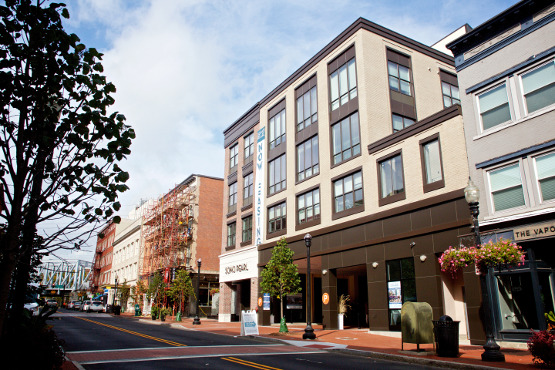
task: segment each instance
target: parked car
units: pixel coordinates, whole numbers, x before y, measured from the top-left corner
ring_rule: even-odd
[[[37,316],[39,312],[39,307],[38,303],[34,302],[30,303],[26,303],[24,304],[24,308],[28,310],[32,313],[33,316]]]
[[[92,301],[87,300],[85,301],[83,301],[83,302],[80,309],[82,311],[86,311],[88,312],[90,308],[91,302]]]
[[[76,310],[80,310],[83,304],[83,302],[78,300],[79,301],[74,301],[73,309]]]
[[[58,302],[54,299],[50,299],[46,301],[46,304],[47,306],[56,307],[58,306]]]
[[[90,311],[99,312],[103,312],[104,308],[104,306],[101,301],[92,301],[87,312],[92,312]]]
[[[76,301],[75,300],[73,301],[68,302],[67,307],[65,308],[70,309],[74,309],[74,306]]]

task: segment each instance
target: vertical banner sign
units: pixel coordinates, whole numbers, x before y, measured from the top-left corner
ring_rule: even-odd
[[[255,184],[255,214],[256,226],[255,245],[258,246],[263,242],[265,216],[264,205],[265,168],[264,164],[265,154],[265,127],[258,130],[257,139],[256,175]]]

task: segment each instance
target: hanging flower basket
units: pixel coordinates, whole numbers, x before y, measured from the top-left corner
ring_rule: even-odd
[[[456,278],[459,272],[464,268],[470,265],[474,262],[475,257],[475,252],[476,248],[472,247],[465,247],[455,248],[451,246],[439,257],[438,261],[441,266],[441,271],[445,272],[450,273],[452,278]]]
[[[441,271],[450,273],[452,278],[456,278],[458,274],[463,268],[475,263],[479,271],[485,272],[491,267],[506,268],[523,265],[525,259],[525,255],[522,247],[511,241],[500,238],[497,242],[491,241],[482,245],[478,248],[472,247],[466,247],[454,248],[451,246],[442,254],[438,260],[441,267]]]
[[[482,244],[480,248],[475,250],[475,261],[477,266],[480,271],[487,271],[488,268],[492,267],[505,268],[519,266],[524,264],[525,256],[524,252],[522,251],[522,247],[509,240],[504,240],[500,238],[497,242],[490,241],[490,243]]]

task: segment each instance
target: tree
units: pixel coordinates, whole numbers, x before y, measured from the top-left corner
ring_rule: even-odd
[[[146,285],[145,280],[138,280],[136,284],[136,285],[131,288],[131,293],[133,296],[136,304],[138,304],[142,307],[143,298],[143,294],[147,293],[148,289]]]
[[[152,300],[154,306],[158,306],[161,300],[165,295],[165,289],[166,285],[160,272],[156,272],[150,280],[149,285],[147,292],[147,298]]]
[[[125,279],[124,281],[120,288],[119,293],[119,297],[120,305],[124,307],[123,308],[124,310],[127,306],[127,304],[130,294],[131,287],[128,285]]]
[[[175,278],[170,285],[168,293],[169,297],[175,301],[179,302],[179,312],[183,313],[183,308],[185,303],[188,299],[193,293],[193,288],[191,279],[189,275],[189,272],[183,269],[178,270]]]
[[[135,137],[133,129],[126,125],[124,116],[116,112],[107,112],[114,101],[115,86],[102,75],[101,54],[94,48],[87,49],[75,34],[67,34],[62,27],[62,18],[70,18],[65,5],[38,0],[5,0],[0,9],[0,282],[0,332],[3,333],[10,282],[17,265],[16,287],[26,287],[32,256],[36,254],[47,254],[59,248],[69,249],[80,248],[100,225],[101,221],[113,217],[115,222],[119,222],[119,217],[113,214],[121,208],[116,196],[129,188],[124,184],[130,176],[117,165],[130,153],[131,140]],[[15,292],[14,309],[22,311],[25,292],[18,288]]]
[[[284,306],[283,296],[291,294],[295,294],[301,291],[300,277],[298,273],[297,267],[293,262],[293,257],[294,253],[291,249],[287,247],[287,243],[283,237],[273,249],[271,258],[261,273],[261,281],[260,285],[263,293],[268,293],[273,297],[280,299],[280,316],[283,320],[283,304]]]

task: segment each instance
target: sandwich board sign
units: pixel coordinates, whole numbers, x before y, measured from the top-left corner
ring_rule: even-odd
[[[259,335],[257,323],[257,316],[255,311],[246,311],[242,310],[241,313],[241,331],[240,336],[254,335]]]

